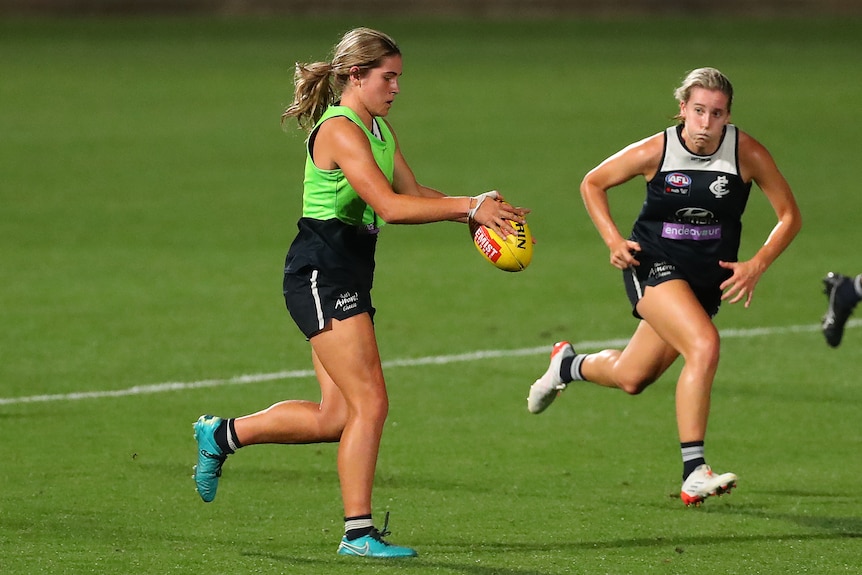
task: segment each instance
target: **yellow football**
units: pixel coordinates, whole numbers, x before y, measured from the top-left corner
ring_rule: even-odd
[[[510,225],[514,228],[516,233],[509,235],[504,241],[494,230],[471,221],[470,229],[475,247],[484,258],[499,269],[511,272],[516,272],[524,269],[531,263],[533,252],[533,240],[528,224],[509,221]]]

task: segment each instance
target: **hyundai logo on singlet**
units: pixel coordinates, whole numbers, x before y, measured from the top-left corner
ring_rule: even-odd
[[[675,172],[668,174],[665,178],[666,185],[665,188],[665,193],[683,195],[688,195],[690,186],[692,181],[690,177],[683,173]]]
[[[718,221],[714,213],[706,209],[695,207],[688,207],[675,211],[676,221],[699,225],[712,224]]]

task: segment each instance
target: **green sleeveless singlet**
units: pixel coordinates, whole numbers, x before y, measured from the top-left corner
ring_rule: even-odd
[[[365,133],[369,141],[375,161],[390,183],[393,181],[394,169],[395,143],[394,138],[387,124],[381,119],[377,119],[382,139],[377,138],[364,125],[356,113],[348,107],[340,106],[330,106],[316,124],[307,144],[307,156],[305,166],[302,216],[318,220],[337,219],[348,225],[376,228],[385,223],[377,218],[376,212],[355,192],[340,169],[330,170],[321,170],[313,162],[310,151],[310,147],[316,131],[323,122],[333,117],[344,116],[359,126]]]

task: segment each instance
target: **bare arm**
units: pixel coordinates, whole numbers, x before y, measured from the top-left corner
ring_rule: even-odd
[[[765,242],[752,258],[746,261],[734,262],[720,262],[721,267],[732,270],[732,276],[720,285],[724,292],[722,299],[735,303],[745,299],[745,308],[749,306],[757,283],[762,275],[775,260],[790,244],[801,228],[802,220],[798,206],[788,183],[780,172],[771,155],[764,146],[740,130],[739,151],[741,174],[745,181],[753,181],[764,193],[776,214],[778,221]]]
[[[386,223],[403,224],[417,224],[448,220],[465,222],[467,215],[476,204],[476,199],[471,197],[449,197],[436,190],[420,185],[402,155],[400,147],[396,147],[393,182],[392,186],[377,165],[364,132],[349,119],[336,117],[326,121],[319,129],[315,147],[315,163],[323,169],[340,168],[353,188],[378,214]],[[487,225],[503,236],[514,232],[507,220],[523,222],[526,210],[510,206],[501,202],[482,202],[473,219],[480,223]]]
[[[641,249],[637,243],[624,238],[611,215],[607,192],[611,188],[630,180],[635,177],[641,175],[649,179],[655,174],[662,153],[663,135],[659,133],[629,146],[605,160],[585,175],[580,187],[581,195],[587,210],[596,228],[610,252],[610,264],[619,269],[623,269],[640,264],[632,253]]]

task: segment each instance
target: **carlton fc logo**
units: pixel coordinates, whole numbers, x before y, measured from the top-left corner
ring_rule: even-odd
[[[684,173],[675,172],[668,174],[665,178],[665,193],[679,195],[688,195],[692,181],[690,177]]]
[[[717,198],[721,198],[725,196],[730,193],[730,191],[727,186],[728,184],[728,178],[725,176],[718,176],[715,181],[710,184],[709,189],[713,195]]]

